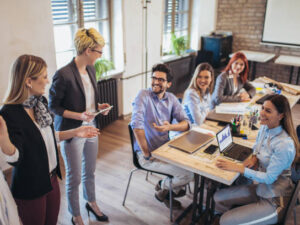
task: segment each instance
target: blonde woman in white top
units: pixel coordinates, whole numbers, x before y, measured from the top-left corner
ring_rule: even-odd
[[[196,68],[192,79],[189,85],[184,94],[183,105],[184,108],[192,124],[195,124],[199,126],[203,123],[210,109],[211,94],[213,90],[214,84],[214,73],[213,69],[211,65],[207,63],[200,63]]]

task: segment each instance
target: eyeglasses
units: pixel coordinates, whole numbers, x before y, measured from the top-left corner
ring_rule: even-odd
[[[98,50],[92,49],[92,51],[99,53],[101,56],[103,53],[103,52]]]
[[[166,79],[162,78],[158,78],[154,76],[150,77],[152,78],[152,81],[157,81],[161,83],[166,82],[164,81],[168,81]]]

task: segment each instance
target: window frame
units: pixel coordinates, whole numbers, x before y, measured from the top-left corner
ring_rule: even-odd
[[[97,17],[93,19],[85,19],[84,16],[84,0],[67,0],[68,21],[66,22],[56,22],[53,20],[53,16],[52,14],[53,28],[59,26],[64,26],[68,25],[70,26],[71,34],[71,39],[73,42],[75,35],[76,32],[80,27],[81,24],[83,28],[86,22],[87,23],[93,22],[98,24],[99,26],[100,22],[107,22],[108,24],[108,30],[109,28],[108,34],[109,38],[106,41],[106,48],[108,43],[110,57],[106,58],[114,62],[114,59],[112,45],[112,11],[111,11],[113,3],[109,0],[104,0],[107,8],[107,16],[104,18],[97,18]],[[77,55],[76,54],[76,51],[74,45],[74,43],[72,43],[72,48],[57,51],[55,48],[55,54],[57,59],[57,54],[67,52],[72,52],[73,56]],[[101,0],[94,0],[95,2],[95,13],[97,16],[99,2]],[[51,9],[53,15],[52,0],[51,1]],[[79,19],[82,18],[82,20]],[[96,29],[99,30],[99,28]]]
[[[162,41],[161,52],[161,56],[162,56],[167,52],[163,52],[164,48],[163,44],[164,36],[170,33],[170,35],[173,31],[176,35],[176,32],[187,31],[187,48],[190,48],[190,40],[189,36],[191,35],[191,23],[192,17],[191,19],[192,10],[193,0],[185,0],[188,1],[188,9],[186,10],[176,11],[176,1],[182,1],[180,0],[164,0],[163,17],[163,22]],[[187,29],[175,30],[175,15],[177,14],[186,14],[187,16],[188,21],[187,22]],[[167,15],[171,15],[171,31],[169,32],[170,31],[165,32],[165,26],[166,22],[165,20]],[[167,13],[165,8],[167,4],[166,3],[170,1],[172,1],[172,11]]]

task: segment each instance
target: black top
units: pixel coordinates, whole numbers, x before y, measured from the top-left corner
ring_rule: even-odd
[[[82,121],[73,119],[65,118],[62,116],[64,111],[67,110],[75,112],[82,112],[86,111],[86,104],[84,87],[82,81],[80,74],[75,63],[75,58],[67,65],[58,70],[54,75],[52,85],[49,91],[49,109],[55,113],[55,129],[60,131],[65,130],[76,128],[82,125]],[[99,97],[95,75],[95,70],[93,66],[87,66],[86,69],[90,78],[93,87],[95,92],[95,111],[97,111],[97,105],[99,102]],[[98,121],[96,121],[97,127],[98,125]]]
[[[52,189],[49,171],[48,155],[45,143],[40,131],[29,116],[21,104],[17,104],[13,105],[4,105],[0,112],[6,122],[10,139],[11,141],[19,151],[19,158],[17,162],[10,164],[14,166],[11,189],[13,196],[18,199],[34,199],[42,196],[51,191]],[[54,132],[53,123],[51,126],[54,138],[57,162],[56,173],[61,178],[57,145]],[[44,97],[44,103],[47,108],[47,101]]]

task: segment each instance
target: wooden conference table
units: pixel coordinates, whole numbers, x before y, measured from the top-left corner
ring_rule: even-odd
[[[192,210],[192,219],[191,224],[194,224],[204,215],[205,224],[209,224],[214,214],[214,206],[213,195],[219,184],[231,185],[240,174],[236,172],[226,171],[218,168],[215,164],[218,158],[222,157],[217,150],[212,156],[203,152],[209,145],[213,144],[217,145],[217,141],[213,140],[212,142],[191,154],[182,151],[168,146],[168,142],[152,152],[153,157],[185,169],[194,173],[195,179],[194,192],[193,201],[177,219],[174,224],[179,224],[182,218],[184,218],[189,211]],[[233,137],[233,142],[253,148],[258,131],[251,131],[248,137],[248,141],[241,138]],[[224,127],[218,125],[218,122],[210,121],[205,121],[201,128],[212,131],[216,133]],[[300,95],[297,96],[282,92],[289,100],[291,107],[295,105],[299,99]],[[204,187],[205,179],[207,184],[206,209],[203,213],[202,209],[204,196]],[[254,102],[263,95],[257,94],[250,102]],[[254,81],[259,82],[259,78]]]

